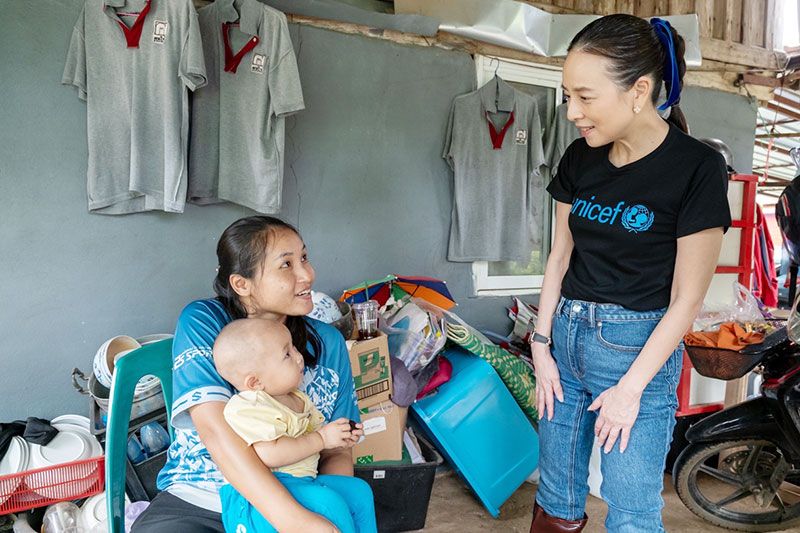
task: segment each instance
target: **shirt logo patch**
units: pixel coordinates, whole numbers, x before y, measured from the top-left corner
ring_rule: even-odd
[[[169,25],[166,21],[155,20],[153,30],[153,42],[158,44],[162,44],[165,42],[168,29]]]
[[[266,64],[266,56],[259,54],[254,54],[252,63],[251,67],[251,71],[257,73],[264,73],[264,68]]]
[[[630,232],[637,233],[646,231],[652,226],[654,219],[654,214],[645,206],[638,204],[626,208],[622,216],[622,225]]]
[[[595,222],[603,224],[614,225],[618,220],[625,229],[632,233],[639,233],[647,231],[652,226],[655,217],[653,212],[646,206],[639,204],[632,205],[625,207],[626,201],[621,201],[613,206],[604,206],[599,203],[595,202],[596,196],[591,196],[589,200],[575,199],[570,214]]]
[[[524,129],[516,130],[515,137],[515,144],[520,145],[527,145],[528,137],[528,131]]]

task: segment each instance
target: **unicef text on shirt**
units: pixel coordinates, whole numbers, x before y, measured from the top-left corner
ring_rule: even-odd
[[[654,214],[650,209],[643,205],[639,204],[630,206],[623,210],[626,201],[619,201],[615,207],[603,206],[598,203],[594,203],[596,196],[591,196],[590,200],[577,199],[571,208],[571,213],[579,217],[609,225],[614,224],[619,214],[622,212],[621,223],[628,231],[636,233],[645,231],[651,227],[654,220]]]

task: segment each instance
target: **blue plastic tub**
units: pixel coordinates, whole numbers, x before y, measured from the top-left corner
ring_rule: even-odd
[[[538,437],[533,427],[493,368],[485,361],[463,350],[453,348],[443,353],[453,364],[453,374],[451,380],[440,387],[437,393],[412,404],[412,413],[445,458],[459,473],[493,517],[499,517],[499,508],[537,467],[539,450]]]

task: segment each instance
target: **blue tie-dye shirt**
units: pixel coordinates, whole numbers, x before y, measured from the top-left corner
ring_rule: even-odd
[[[173,407],[171,420],[175,436],[169,449],[166,463],[158,476],[157,485],[160,490],[170,490],[191,503],[216,510],[218,503],[206,504],[210,499],[200,496],[195,498],[193,494],[214,496],[225,482],[222,474],[201,441],[188,412],[190,407],[210,401],[226,401],[237,391],[218,374],[212,359],[212,347],[218,334],[232,319],[220,303],[213,299],[195,301],[186,306],[179,318],[173,343]],[[332,326],[310,318],[305,318],[321,339],[322,351],[315,367],[306,367],[304,379],[301,387],[324,417],[326,423],[342,417],[360,421],[347,348],[341,334]]]

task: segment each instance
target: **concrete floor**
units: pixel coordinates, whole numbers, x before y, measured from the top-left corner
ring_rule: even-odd
[[[425,532],[436,533],[484,533],[488,531],[508,533],[528,533],[530,525],[532,504],[537,486],[525,482],[502,507],[499,519],[492,518],[464,484],[453,472],[448,470],[438,473],[434,485],[427,516]],[[718,532],[729,531],[712,525],[695,516],[684,506],[673,489],[670,476],[665,476],[665,484],[664,497],[665,501],[664,520],[665,529],[670,533]],[[583,533],[600,533],[605,531],[603,524],[606,512],[606,507],[602,500],[589,496],[586,512],[590,519]]]

